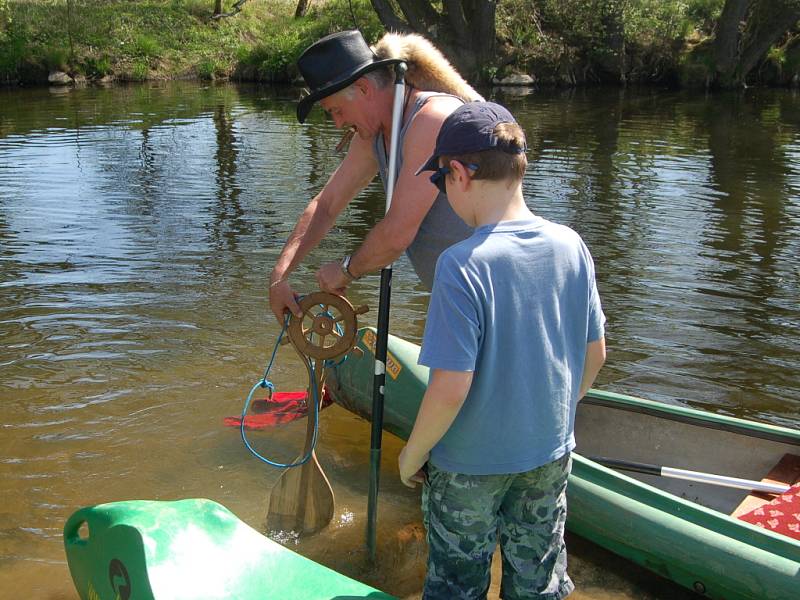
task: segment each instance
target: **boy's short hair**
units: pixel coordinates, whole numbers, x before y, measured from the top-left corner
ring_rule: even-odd
[[[445,120],[439,133],[433,155],[417,172],[438,170],[441,161],[448,165],[450,160],[457,160],[464,163],[472,163],[480,166],[473,175],[473,179],[521,181],[527,165],[525,153],[527,149],[524,132],[507,109],[495,103],[489,102],[473,102],[462,105]]]
[[[454,155],[443,155],[439,157],[441,162],[446,165],[453,159],[465,164],[471,163],[479,166],[472,176],[472,179],[495,181],[511,180],[517,182],[523,178],[527,165],[527,158],[524,152],[525,144],[525,136],[523,131],[517,123],[500,123],[494,128],[493,132],[500,142],[498,147],[473,153]]]

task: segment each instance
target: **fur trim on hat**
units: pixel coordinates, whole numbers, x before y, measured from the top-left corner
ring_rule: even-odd
[[[462,77],[438,49],[423,36],[415,34],[387,33],[371,48],[380,59],[399,58],[406,62],[408,69],[406,73],[406,82],[420,90],[447,93],[459,97],[466,102],[485,100]]]

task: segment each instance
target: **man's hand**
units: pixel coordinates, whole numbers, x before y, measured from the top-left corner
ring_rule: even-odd
[[[426,453],[420,456],[415,457],[412,453],[408,451],[408,446],[405,446],[401,452],[398,459],[398,464],[402,483],[408,487],[415,488],[417,483],[424,483],[425,475],[422,469],[425,464],[429,459],[430,453]]]
[[[341,296],[345,295],[347,286],[351,283],[352,279],[347,276],[343,271],[339,261],[324,264],[317,272],[317,279],[319,287],[322,291],[336,294]]]
[[[270,285],[269,290],[269,301],[270,307],[277,320],[282,327],[284,323],[287,311],[299,318],[302,317],[302,312],[296,300],[296,295],[287,280],[283,280]]]

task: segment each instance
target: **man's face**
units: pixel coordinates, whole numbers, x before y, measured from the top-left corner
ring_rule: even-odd
[[[369,108],[363,100],[365,95],[357,85],[353,85],[348,88],[320,100],[319,104],[333,120],[336,127],[342,129],[353,127],[362,139],[371,139],[377,132],[370,127],[367,117]]]

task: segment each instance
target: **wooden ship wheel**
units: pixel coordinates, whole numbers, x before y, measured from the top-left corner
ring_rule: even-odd
[[[301,318],[291,316],[287,330],[288,337],[298,352],[316,360],[334,359],[347,353],[355,344],[357,329],[357,315],[367,312],[369,307],[364,306],[354,309],[350,302],[344,297],[325,292],[314,292],[304,297],[298,302],[303,313]]]

